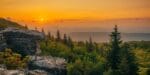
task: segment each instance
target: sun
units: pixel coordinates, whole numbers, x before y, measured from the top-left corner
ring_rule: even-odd
[[[45,25],[49,22],[49,18],[46,16],[37,16],[39,17],[34,17],[33,22],[38,26],[44,26]]]
[[[45,17],[38,17],[40,18],[36,18],[38,19],[36,20],[39,24],[43,24],[47,22],[47,18]]]
[[[40,18],[39,19],[40,22],[44,22],[46,20],[43,18],[44,17]]]
[[[44,17],[40,17],[42,16],[36,18],[32,21],[34,22],[36,26],[41,28],[48,22],[48,18]]]

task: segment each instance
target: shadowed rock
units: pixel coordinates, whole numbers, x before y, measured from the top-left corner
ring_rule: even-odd
[[[0,46],[3,46],[0,48],[4,48],[8,47],[6,48],[12,48],[10,49],[15,50],[15,52],[17,52],[23,55],[34,55],[36,52],[36,45],[37,41],[44,39],[44,34],[40,32],[32,30],[22,29],[10,27],[9,28],[5,28],[5,29],[0,31],[0,35],[2,39],[0,40],[4,41],[0,44]]]

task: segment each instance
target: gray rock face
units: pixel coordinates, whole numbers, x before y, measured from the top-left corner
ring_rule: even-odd
[[[37,41],[44,39],[44,34],[37,31],[21,29],[14,28],[10,27],[12,28],[7,28],[3,30],[0,30],[0,50],[2,50],[6,48],[10,48],[15,52],[17,52],[23,55],[31,55],[31,62],[29,64],[28,69],[29,67],[28,71],[12,70],[6,70],[0,69],[0,74],[1,75],[1,73],[5,73],[2,75],[27,75],[25,74],[30,75],[67,75],[66,65],[67,63],[65,60],[65,59],[55,57],[47,56],[35,56],[35,53],[36,55],[38,51],[37,47],[38,49]],[[36,61],[35,59],[36,57]]]
[[[24,71],[18,70],[8,70],[3,66],[5,65],[0,65],[0,75],[26,75]]]
[[[0,35],[0,50],[1,50],[7,47],[6,40],[5,40],[3,35],[1,33]]]
[[[0,66],[0,75],[67,75],[67,72],[66,67],[67,63],[65,59],[56,57],[48,56],[30,56],[31,61],[29,63],[28,68],[21,70],[23,69],[19,70],[20,69],[12,70],[7,70],[7,69],[4,65]]]
[[[7,47],[7,48],[11,48],[11,49],[16,51],[14,52],[17,52],[23,55],[31,55],[35,54],[36,50],[36,42],[39,40],[44,39],[44,34],[43,34],[40,32],[31,30],[23,29],[14,28],[10,27],[11,28],[7,28],[5,29],[0,31],[0,36],[1,40],[0,45],[1,50]]]
[[[28,73],[25,73],[25,71],[17,70],[8,70],[1,68],[0,69],[0,75],[52,75],[54,74],[49,74],[43,70],[37,70],[39,69],[35,70],[29,70]]]
[[[28,75],[51,75],[53,74],[49,74],[43,70],[32,70],[28,72]]]
[[[32,56],[31,61],[33,62],[31,62],[29,67],[31,70],[34,69],[32,70],[36,69],[43,70],[47,72],[48,74],[49,75],[67,75],[66,67],[67,61],[66,63],[65,59],[55,57],[47,56],[39,56],[35,57],[38,59],[34,60],[35,56]]]

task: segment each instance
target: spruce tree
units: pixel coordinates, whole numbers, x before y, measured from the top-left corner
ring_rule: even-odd
[[[94,50],[93,42],[91,37],[89,38],[89,42],[88,51],[90,52]]]
[[[99,50],[98,43],[94,42],[94,49],[97,51],[95,52],[99,52]]]
[[[43,27],[41,31],[44,35],[45,37],[45,31]]]
[[[28,27],[26,23],[25,25],[25,29],[28,29]]]
[[[68,40],[67,42],[67,36],[68,35],[64,34],[63,43],[66,44],[67,44]]]
[[[118,69],[118,68],[120,61],[119,52],[120,54],[120,43],[121,45],[120,36],[120,32],[119,34],[117,26],[116,24],[113,32],[112,32],[110,36],[111,36],[110,45],[111,43],[111,48],[109,52],[108,53],[107,60],[107,64],[113,71],[117,71]]]
[[[49,40],[50,39],[51,41],[51,33],[49,31],[47,36]]]
[[[46,39],[46,46],[48,46],[49,41],[53,41],[52,36],[50,32],[48,32]]]
[[[61,37],[60,32],[61,31],[57,30],[56,38],[57,39],[55,40],[60,42],[61,41]]]
[[[121,62],[119,66],[119,68],[121,75],[138,75],[137,73],[138,69],[138,66],[135,60],[135,56],[134,55],[129,49],[129,45],[126,43],[124,43],[123,48],[122,48],[120,56],[121,56]]]
[[[86,39],[85,45],[87,50],[88,50],[89,46],[89,43]]]
[[[54,41],[55,41],[55,38],[52,34],[51,36],[51,40]]]
[[[72,51],[74,47],[74,46],[73,42],[70,36],[68,36],[68,41],[67,45],[71,48]]]

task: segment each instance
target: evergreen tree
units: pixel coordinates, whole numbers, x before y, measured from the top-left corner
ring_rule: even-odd
[[[118,66],[120,62],[120,57],[119,56],[120,50],[120,46],[119,46],[121,42],[120,39],[120,32],[119,34],[117,26],[116,24],[113,32],[112,32],[110,36],[111,36],[111,42],[110,40],[111,45],[111,49],[108,53],[107,60],[107,65],[114,71],[118,70]]]
[[[51,33],[49,31],[47,35],[45,38],[45,43],[47,47],[48,45],[48,44],[51,39]]]
[[[121,75],[139,75],[137,74],[138,68],[138,66],[135,60],[135,58],[132,52],[130,51],[129,50],[129,45],[125,43],[122,49],[121,54],[121,62],[119,68]]]
[[[51,35],[51,40],[54,41],[55,41],[55,39],[53,35]]]
[[[68,38],[68,44],[67,42],[68,45],[71,49],[72,51],[74,47],[73,42],[70,36]]]
[[[98,43],[94,42],[94,48],[98,53],[99,51]]]
[[[94,50],[93,42],[91,37],[90,36],[89,41],[88,51],[90,51],[90,52]]]
[[[50,39],[51,41],[51,33],[49,31],[47,36],[49,40]]]
[[[43,27],[41,31],[45,36],[45,32]]]
[[[63,43],[66,44],[67,44],[68,40],[67,42],[67,36],[68,35],[64,34]]]
[[[61,31],[57,30],[56,39],[56,41],[61,41],[61,37],[60,32]]]
[[[87,51],[90,52],[94,50],[94,44],[91,37],[90,36],[89,41],[85,41],[87,42],[85,43]]]
[[[86,46],[87,51],[89,47],[89,43],[86,39],[85,46],[86,44]]]
[[[28,29],[28,27],[25,23],[25,29]]]

